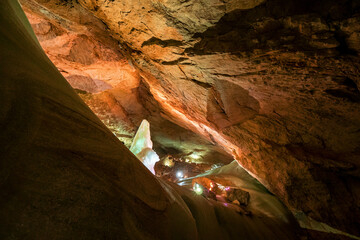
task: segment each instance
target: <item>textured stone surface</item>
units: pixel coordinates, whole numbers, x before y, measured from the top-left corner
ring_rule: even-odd
[[[294,1],[277,0],[255,1],[168,1],[145,0],[141,1],[102,1],[79,0],[80,3],[105,23],[112,37],[118,40],[127,56],[141,78],[142,90],[147,92],[146,102],[150,102],[154,110],[169,120],[202,135],[210,141],[222,147],[292,209],[304,211],[308,216],[337,228],[359,235],[360,197],[359,177],[360,173],[360,131],[359,22],[359,1],[314,0]],[[77,57],[76,61],[86,64],[97,64],[92,62],[93,54],[85,51],[87,57]],[[50,1],[40,1],[56,12],[59,8]],[[93,85],[86,80],[83,84]],[[121,96],[114,92],[113,97]]]
[[[296,239],[294,232],[297,226],[264,216],[250,217],[241,215],[233,210],[194,194],[189,190],[168,184],[154,177],[96,116],[78,96],[43,52],[18,2],[10,0],[0,1],[0,85],[0,125],[1,129],[0,140],[0,239],[7,239],[192,239],[235,239],[239,238],[256,239]],[[261,231],[251,231],[257,226]],[[240,226],[233,228],[233,224]]]
[[[189,128],[206,136],[233,152],[239,162],[286,203],[289,207],[303,211],[313,218],[358,234],[359,198],[360,131],[359,54],[357,44],[359,32],[359,1],[283,1],[279,0],[249,1],[245,5],[213,0],[205,4],[200,1],[145,1],[141,3],[124,1],[94,1],[80,0],[81,4],[89,9],[107,24],[115,38],[127,44],[134,51],[133,58],[137,66],[144,71],[143,76],[155,98],[173,121],[179,121]]]
[[[232,189],[229,191],[227,191],[227,200],[231,201],[229,202],[237,201],[239,204],[247,206],[249,204],[250,196],[249,192],[243,191],[245,190],[237,189]]]
[[[201,157],[193,161],[213,163],[221,161],[227,163],[231,161],[231,156],[225,153],[225,151],[202,137],[176,125],[167,120],[166,116],[162,116],[158,104],[153,98],[140,74],[138,69],[133,66],[132,60],[127,57],[127,53],[117,41],[110,37],[106,25],[78,4],[69,2],[51,1],[42,1],[22,0],[23,7],[42,46],[48,56],[71,85],[78,90],[79,94],[88,105],[128,148],[142,119],[148,119],[152,126],[152,131],[155,137],[154,142],[155,149],[162,155],[169,152],[186,155],[196,152]]]

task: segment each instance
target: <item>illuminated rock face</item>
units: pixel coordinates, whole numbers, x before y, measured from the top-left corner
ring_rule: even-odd
[[[242,215],[218,203],[212,203],[188,190],[175,185],[170,185],[155,178],[95,115],[77,95],[42,50],[18,2],[10,0],[0,1],[0,51],[2,55],[0,59],[0,124],[2,131],[0,135],[0,227],[0,239],[190,239],[236,239],[240,238],[255,239],[296,239],[296,225],[261,215],[251,217]],[[251,231],[256,228],[262,229],[258,231]]]
[[[211,142],[221,146],[283,201],[290,209],[303,211],[309,216],[337,228],[359,235],[360,195],[359,187],[360,147],[359,38],[359,1],[340,1],[333,0],[299,1],[276,0],[252,1],[194,1],[155,1],[151,0],[137,1],[98,1],[78,0],[81,4],[106,24],[112,37],[120,42],[122,49],[115,47],[129,58],[123,66],[133,70],[139,80],[133,81],[135,88],[125,87],[118,91],[108,90],[123,108],[118,108],[118,116],[129,116],[130,109],[148,109],[173,122],[204,136]],[[145,93],[140,98],[141,105],[125,108],[120,99],[127,95],[128,89],[136,89]],[[56,13],[60,11],[56,1],[38,1]],[[74,79],[89,89],[96,89],[88,79],[79,80]],[[74,61],[83,65],[96,63],[78,56]],[[136,123],[126,122],[134,134],[134,128],[145,116],[140,116]],[[81,9],[74,1],[63,6],[74,5],[73,9]],[[81,56],[86,53],[92,60],[94,53],[84,52]],[[135,103],[135,97],[124,101]],[[139,114],[140,110],[132,112],[133,116]],[[93,25],[92,20],[85,25]],[[69,22],[78,22],[74,18]],[[103,31],[99,36],[106,36]]]
[[[154,99],[146,83],[135,66],[124,46],[110,36],[105,24],[79,5],[71,2],[44,1],[22,0],[23,7],[42,46],[48,56],[71,85],[75,88],[86,103],[129,149],[137,129],[143,119],[148,119],[152,126],[154,148],[161,156],[170,151],[174,154],[187,155],[193,152],[199,152],[199,158],[193,160],[210,163],[221,161],[228,164],[233,158],[219,147],[202,137],[169,121],[166,116],[162,115],[159,105]]]

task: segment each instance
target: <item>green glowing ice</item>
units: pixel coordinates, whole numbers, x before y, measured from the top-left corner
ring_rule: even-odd
[[[141,124],[133,140],[130,150],[153,174],[155,174],[154,167],[155,163],[159,161],[160,160],[158,156],[155,151],[152,150],[153,144],[151,140],[150,129],[150,125],[148,121],[144,119]]]

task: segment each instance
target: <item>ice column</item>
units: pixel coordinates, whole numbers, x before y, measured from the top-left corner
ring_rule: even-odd
[[[148,121],[144,119],[141,124],[133,140],[130,150],[153,174],[155,174],[154,167],[155,163],[159,161],[159,157],[156,153],[156,152],[152,150],[153,144],[151,140],[150,129],[150,125]]]

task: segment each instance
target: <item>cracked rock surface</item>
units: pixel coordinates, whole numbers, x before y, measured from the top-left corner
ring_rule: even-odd
[[[114,135],[87,106],[71,87],[46,55],[38,42],[24,13],[17,1],[5,0],[0,2],[0,51],[2,55],[0,59],[0,124],[2,131],[0,135],[0,239],[195,239],[235,239],[239,238],[284,240],[297,239],[298,226],[292,222],[268,217],[263,214],[251,216],[244,215],[217,202],[212,202],[195,194],[190,190],[164,181],[155,177],[145,167]],[[283,213],[292,218],[287,209]],[[261,231],[253,231],[256,227]]]
[[[63,30],[40,22],[37,33],[44,48],[51,55],[58,51],[52,60],[58,68],[70,61],[74,69],[63,75],[75,86],[90,93],[98,93],[97,98],[118,99],[110,104],[120,117],[133,114],[135,120],[125,122],[130,130],[141,120],[139,113],[145,108],[170,123],[175,123],[198,134],[230,154],[293,211],[302,211],[312,218],[353,234],[359,235],[360,197],[360,60],[360,1],[312,0],[297,1],[277,0],[222,0],[199,1],[152,0],[132,1],[82,0],[63,3],[53,0],[36,0],[54,14],[62,15],[67,20],[63,22],[53,17],[62,27],[74,24],[72,31],[78,35],[64,47],[53,49],[53,38],[60,44]],[[65,16],[63,8],[77,13],[88,10],[97,18],[86,21],[92,14],[84,14],[87,18]],[[92,68],[97,64],[109,67],[114,63],[124,77],[119,78],[119,72],[112,74],[112,70],[106,70],[100,74],[98,69]],[[90,36],[81,33],[94,31],[96,25],[103,30]],[[125,95],[133,105],[119,104]],[[107,45],[97,43],[98,39],[111,39]],[[29,0],[23,0],[24,5],[34,2]]]

